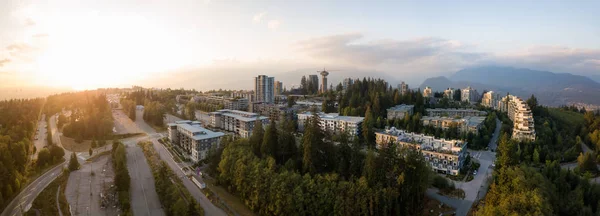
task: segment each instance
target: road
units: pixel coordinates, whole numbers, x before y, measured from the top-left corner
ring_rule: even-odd
[[[126,143],[127,147],[127,160],[128,168],[131,179],[131,186],[130,190],[131,198],[131,206],[134,215],[160,216],[165,215],[158,196],[156,192],[154,178],[141,148],[135,144],[138,142]]]
[[[161,160],[165,161],[178,177],[182,180],[183,184],[204,210],[206,215],[216,215],[223,216],[227,215],[223,210],[215,206],[201,191],[189,178],[187,178],[184,172],[174,160],[168,151],[163,145],[158,142],[158,139],[162,137],[162,134],[158,134],[153,128],[146,124],[143,120],[139,121],[141,115],[141,111],[138,111],[138,117],[135,122],[141,130],[142,130],[146,133],[152,142],[155,149],[160,156]]]
[[[63,168],[66,164],[66,162],[63,162],[45,173],[32,182],[19,193],[4,210],[1,215],[6,216],[21,215],[28,210],[35,199],[47,186],[59,176]]]
[[[462,189],[465,193],[465,199],[457,199],[451,198],[437,194],[437,189],[428,189],[426,193],[428,196],[453,207],[456,209],[456,214],[460,216],[466,216],[474,202],[483,198],[484,198],[489,188],[487,179],[491,177],[493,172],[493,168],[492,165],[496,158],[496,152],[488,151],[475,151],[469,150],[472,160],[480,162],[480,168],[477,170],[478,174],[474,176],[474,180],[467,182],[457,181],[453,181],[456,187]],[[501,123],[497,118],[496,120],[496,128],[488,146],[490,150],[495,150],[497,147],[498,138],[500,133]]]
[[[36,134],[33,142],[36,149],[36,151],[31,155],[31,159],[36,159],[38,154],[47,144],[46,137],[47,139],[46,132],[47,132],[46,127],[47,124],[45,118],[45,114],[42,114],[41,120],[38,121]]]

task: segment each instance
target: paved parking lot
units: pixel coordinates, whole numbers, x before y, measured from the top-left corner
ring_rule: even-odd
[[[98,158],[92,163],[83,164],[79,170],[71,172],[69,178],[65,192],[66,197],[68,202],[71,207],[73,215],[95,215],[99,216],[110,215],[117,215],[118,213],[117,209],[112,206],[107,206],[105,209],[100,207],[101,194],[108,190],[113,184],[114,175],[110,161],[110,155],[106,155]],[[95,172],[93,176],[91,175],[92,171]]]

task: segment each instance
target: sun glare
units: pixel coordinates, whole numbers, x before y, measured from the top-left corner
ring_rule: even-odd
[[[178,68],[186,64],[191,55],[177,38],[142,17],[133,16],[117,17],[119,16],[102,17],[95,15],[88,15],[75,19],[70,18],[66,19],[57,18],[55,23],[48,26],[49,32],[48,47],[37,59],[38,73],[48,81],[50,85],[59,86],[68,86],[78,90],[121,85],[142,77],[151,72],[161,72]]]

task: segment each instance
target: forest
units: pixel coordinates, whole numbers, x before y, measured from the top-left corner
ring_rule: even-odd
[[[496,163],[496,170],[489,192],[483,201],[484,205],[476,210],[476,215],[598,215],[600,211],[599,207],[600,195],[600,185],[590,183],[589,179],[593,174],[581,169],[584,160],[593,161],[593,157],[582,157],[580,142],[583,140],[579,137],[587,132],[582,113],[569,108],[550,108],[538,105],[536,97],[532,96],[527,101],[533,112],[536,125],[537,138],[535,142],[520,142],[510,139],[509,133],[505,133],[500,137]],[[579,159],[579,167],[571,170],[561,168],[560,163],[573,161]],[[586,114],[589,118],[593,114]],[[594,162],[591,166],[596,167]]]
[[[336,146],[326,138],[330,136],[318,126],[318,116],[314,115],[307,127],[299,147],[296,148],[294,136],[286,129],[292,125],[284,121],[278,126],[273,120],[262,134],[258,126],[249,139],[223,139],[222,150],[212,151],[209,162],[218,164],[215,170],[211,169],[211,174],[217,178],[217,182],[242,199],[251,210],[261,215],[355,215],[359,214],[372,215],[416,215],[422,211],[425,191],[428,187],[432,173],[421,154],[414,150],[391,147],[375,153],[371,150],[366,154],[361,151],[362,147],[357,138],[350,143],[348,137],[344,135]]]
[[[27,166],[29,162],[29,156],[32,152],[33,148],[32,141],[33,137],[36,132],[36,124],[40,117],[41,110],[44,103],[43,99],[21,99],[15,100],[0,101],[0,183],[0,210],[4,208],[20,190],[22,186],[21,184],[27,182]]]
[[[66,93],[49,96],[47,100],[46,109],[46,115],[49,117],[55,114],[62,113],[63,109],[71,112],[70,116],[66,117],[66,121],[59,124],[63,126],[63,134],[68,137],[75,138],[76,140],[107,139],[112,135],[113,123],[112,111],[109,105],[105,94],[98,91],[84,91],[75,93]]]
[[[132,92],[124,93],[121,103],[123,110],[132,120],[136,120],[136,111],[135,109],[137,105],[144,105],[144,112],[143,119],[147,122],[155,126],[164,126],[164,120],[166,113],[170,113],[180,117],[175,99],[177,95],[185,95],[190,93],[194,93],[197,91],[179,89],[175,90],[171,89],[160,89],[162,90],[144,89],[140,88]]]

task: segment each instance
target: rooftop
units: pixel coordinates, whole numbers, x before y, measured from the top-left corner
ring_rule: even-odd
[[[339,113],[327,113],[319,112],[318,115],[321,119],[330,120],[338,120],[347,122],[358,123],[363,121],[364,119],[364,117],[347,116],[340,116]],[[312,116],[312,113],[310,112],[305,112],[297,115],[307,115]]]
[[[224,135],[224,133],[220,132],[214,132],[204,128],[199,125],[181,124],[177,124],[177,126],[183,128],[183,129],[192,133],[192,139],[196,140],[200,140],[213,138],[220,137]]]
[[[410,143],[415,145],[419,145],[422,150],[444,153],[457,155],[466,145],[467,143],[463,141],[459,140],[454,140],[438,139],[432,136],[428,136],[423,134],[409,133],[403,130],[399,130],[393,127],[382,132],[377,132],[375,133],[385,134],[389,135],[396,136],[398,141],[406,143]]]
[[[389,110],[398,111],[408,111],[413,109],[414,107],[414,105],[399,104],[401,105],[397,105],[388,109],[389,112]]]

